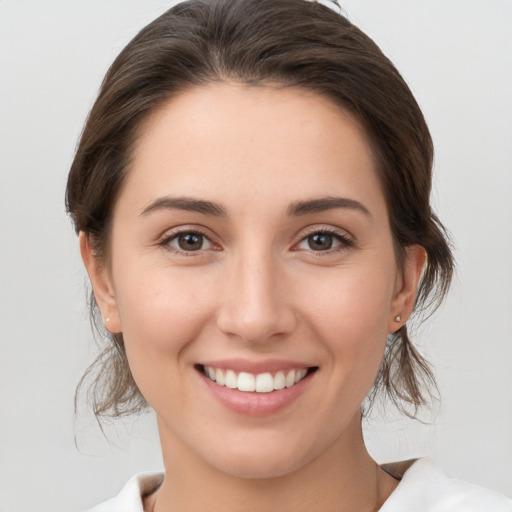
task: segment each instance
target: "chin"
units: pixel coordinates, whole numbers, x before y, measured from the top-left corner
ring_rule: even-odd
[[[266,460],[249,460],[245,457],[235,460],[231,459],[224,464],[217,464],[217,469],[236,478],[260,480],[277,478],[285,476],[292,473],[301,467],[300,463],[293,461],[285,461],[281,460],[273,462]]]
[[[221,454],[216,454],[213,460],[209,461],[211,466],[220,471],[237,478],[250,479],[268,479],[282,477],[294,472],[299,469],[307,463],[304,458],[299,456],[296,449],[291,447],[287,450],[283,448],[282,444],[277,446],[270,443],[261,444],[259,443],[252,443],[252,445],[242,449],[234,449],[226,450]]]

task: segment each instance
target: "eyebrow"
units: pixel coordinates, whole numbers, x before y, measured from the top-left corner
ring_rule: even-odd
[[[319,213],[340,208],[358,211],[364,214],[370,218],[372,218],[370,211],[360,202],[352,199],[341,197],[324,197],[305,201],[298,201],[291,204],[287,211],[288,216],[300,216],[315,213]]]
[[[164,210],[176,210],[191,211],[206,215],[218,217],[227,217],[227,210],[223,205],[209,201],[191,197],[176,197],[166,196],[157,199],[148,206],[141,212],[141,216],[145,216],[155,211]],[[340,197],[323,197],[305,201],[298,201],[293,203],[287,208],[287,216],[300,216],[315,213],[319,213],[339,208],[355,210],[363,213],[370,218],[373,218],[368,209],[360,202],[352,199]]]
[[[191,211],[207,215],[218,217],[227,217],[227,211],[225,207],[219,204],[212,202],[190,197],[174,197],[166,196],[155,200],[141,212],[141,216],[147,215],[155,211],[164,210],[178,210]]]

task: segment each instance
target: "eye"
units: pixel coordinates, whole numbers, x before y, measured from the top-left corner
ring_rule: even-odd
[[[297,249],[302,250],[307,250],[317,252],[324,252],[334,250],[340,250],[352,246],[353,244],[352,240],[339,233],[326,230],[320,230],[313,232],[301,240],[297,246]]]
[[[333,234],[325,233],[316,233],[305,238],[310,249],[319,251],[323,251],[331,249],[334,243],[338,241],[334,239]]]
[[[212,244],[208,238],[200,232],[188,231],[175,234],[165,239],[162,243],[179,252],[195,252],[212,248]]]

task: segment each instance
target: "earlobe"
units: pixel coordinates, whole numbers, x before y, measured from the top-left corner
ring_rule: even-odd
[[[413,311],[419,284],[423,271],[426,259],[426,250],[420,245],[416,244],[405,248],[406,254],[403,271],[400,276],[393,300],[388,330],[389,334],[395,332],[403,326]]]
[[[92,285],[94,294],[106,328],[113,333],[117,333],[122,332],[121,324],[115,294],[110,275],[104,263],[97,258],[92,247],[90,237],[82,230],[79,234],[79,242],[82,259]]]

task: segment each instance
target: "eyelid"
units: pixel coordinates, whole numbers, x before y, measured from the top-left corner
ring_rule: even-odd
[[[220,245],[213,240],[211,235],[207,234],[207,229],[197,225],[183,225],[166,230],[157,240],[157,245],[163,247],[170,252],[180,255],[191,256],[197,256],[204,255],[204,252],[214,250],[216,251],[221,250]],[[184,251],[179,248],[171,246],[170,242],[183,234],[195,234],[200,235],[209,242],[211,246],[207,248],[194,251]]]
[[[309,251],[317,256],[326,255],[345,250],[356,245],[356,239],[347,231],[343,229],[324,225],[314,225],[316,226],[311,226],[301,233],[299,241],[294,244],[292,250],[302,251],[308,251],[308,249],[295,249],[299,244],[305,241],[309,237],[315,234],[328,234],[336,237],[340,243],[335,247],[322,251],[315,251],[309,248]]]

